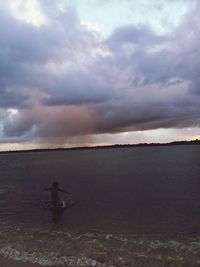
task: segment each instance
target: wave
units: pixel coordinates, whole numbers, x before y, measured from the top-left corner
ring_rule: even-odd
[[[162,237],[155,239],[145,236],[119,234],[95,232],[78,234],[55,228],[47,229],[39,227],[31,228],[26,228],[22,225],[18,226],[9,226],[5,225],[1,228],[0,235],[1,240],[0,249],[0,255],[4,257],[20,261],[27,261],[44,265],[81,266],[89,267],[93,266],[98,267],[106,267],[115,266],[119,267],[126,266],[155,266],[186,266],[195,267],[200,265],[200,238],[191,238],[180,240],[167,240]]]
[[[58,257],[53,253],[52,252],[46,255],[37,253],[36,252],[31,253],[26,251],[20,251],[9,246],[5,247],[0,250],[0,255],[4,256],[4,257],[18,261],[22,261],[24,262],[28,261],[32,263],[37,263],[41,265],[56,265],[79,266],[86,266],[90,267],[94,266],[99,267],[105,266],[100,263],[99,263],[95,260],[85,257],[78,258],[74,256],[68,257],[64,256],[60,257]]]

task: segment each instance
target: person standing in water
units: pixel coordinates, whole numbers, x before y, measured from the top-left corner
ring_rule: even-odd
[[[51,197],[52,205],[53,207],[57,207],[62,206],[62,203],[60,202],[59,193],[60,192],[68,194],[70,193],[60,188],[59,187],[59,183],[55,181],[54,181],[52,185],[53,186],[49,188],[45,188],[44,191],[50,191],[51,193]]]

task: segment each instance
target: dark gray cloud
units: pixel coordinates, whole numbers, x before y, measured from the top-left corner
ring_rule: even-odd
[[[99,34],[91,31],[81,24],[75,8],[70,7],[61,13],[53,1],[49,1],[49,5],[43,5],[41,0],[41,7],[48,19],[48,23],[36,27],[10,15],[6,8],[1,8],[0,15],[0,88],[0,132],[1,142],[31,140],[39,138],[64,138],[70,136],[86,135],[102,133],[111,133],[162,128],[180,128],[200,125],[200,41],[199,14],[200,6],[198,2],[192,8],[184,18],[181,24],[172,31],[164,35],[159,35],[145,25],[128,25],[115,29],[112,34],[105,39]]]
[[[92,50],[96,50],[96,37],[79,24],[80,22],[75,11],[72,7],[64,13],[57,13],[48,24],[38,28],[18,20],[5,13],[0,15],[0,31],[1,35],[0,46],[0,78],[1,94],[5,107],[10,105],[12,108],[16,101],[10,100],[10,95],[6,96],[6,91],[11,91],[10,87],[15,86],[16,93],[20,95],[22,90],[34,87],[50,96],[49,101],[45,100],[47,104],[70,104],[86,102],[100,101],[104,100],[111,95],[110,86],[101,74],[94,71]],[[21,98],[21,103],[23,106],[23,98]],[[18,106],[21,105],[19,100]],[[17,102],[14,106],[17,107]]]

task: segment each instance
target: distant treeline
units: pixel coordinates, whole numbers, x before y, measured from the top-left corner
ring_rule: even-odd
[[[194,140],[188,141],[176,141],[168,143],[147,143],[129,144],[117,144],[113,145],[97,146],[90,146],[80,147],[62,148],[55,148],[39,149],[21,150],[14,150],[4,151],[0,151],[1,155],[3,153],[13,153],[36,152],[55,151],[77,150],[85,150],[104,149],[123,148],[140,147],[159,146],[166,146],[185,145],[200,145],[200,140],[198,139]]]

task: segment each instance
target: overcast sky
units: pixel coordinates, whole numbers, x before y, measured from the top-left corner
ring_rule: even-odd
[[[64,0],[0,0],[0,150],[60,146],[113,144],[117,143],[166,142],[176,140],[200,139],[200,1],[196,0],[78,0],[71,1]]]

